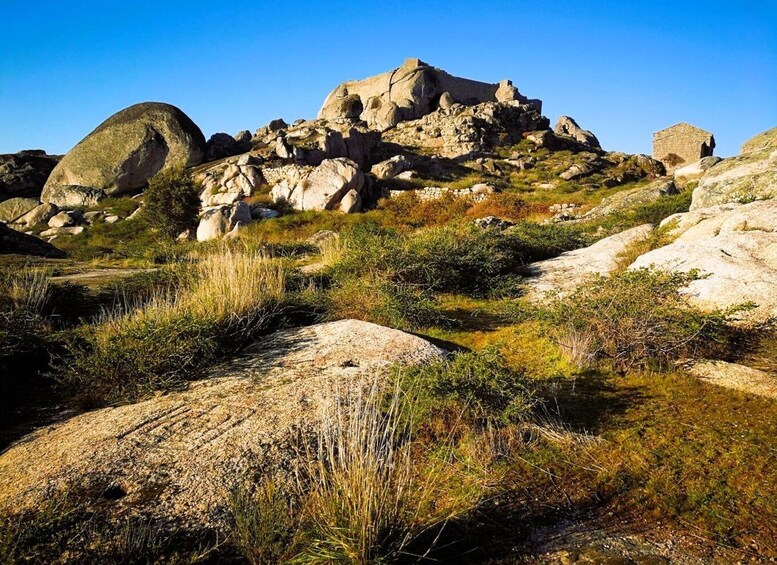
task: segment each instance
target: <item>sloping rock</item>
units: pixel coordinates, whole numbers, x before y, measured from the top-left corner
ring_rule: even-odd
[[[224,205],[206,209],[201,216],[196,232],[196,240],[202,242],[222,237],[231,232],[237,227],[250,223],[252,219],[250,207],[244,202],[239,201],[230,205]]]
[[[453,76],[442,70],[431,66],[417,59],[407,59],[401,67],[380,75],[361,80],[347,82],[340,85],[328,95],[319,113],[319,118],[331,120],[351,120],[360,119],[367,122],[371,128],[383,131],[397,125],[400,121],[417,119],[435,110],[440,105],[440,100],[445,97],[445,107],[455,103],[470,105],[485,102],[501,102],[530,104],[541,113],[541,101],[527,99],[508,80],[494,85]]]
[[[579,142],[594,148],[601,148],[600,142],[592,132],[582,129],[574,119],[568,116],[561,116],[555,126],[554,131],[557,135],[569,136]]]
[[[676,182],[684,184],[700,179],[706,172],[708,170],[723,160],[722,158],[714,156],[709,156],[701,159],[695,162],[677,169],[674,172],[674,178]]]
[[[222,526],[231,487],[246,480],[272,477],[282,484],[291,480],[296,457],[294,446],[298,437],[310,434],[326,407],[367,382],[387,380],[388,368],[395,363],[416,364],[442,358],[444,352],[419,337],[361,321],[345,320],[275,333],[261,340],[233,361],[211,371],[208,378],[191,384],[186,391],[169,393],[135,404],[93,411],[33,433],[0,455],[0,509],[17,511],[42,505],[52,491],[60,489],[81,493],[99,503],[107,489],[124,495],[112,503],[115,512],[130,508],[145,516],[194,529],[198,526]]]
[[[296,210],[328,210],[337,209],[343,199],[350,191],[354,191],[357,195],[361,195],[365,187],[365,178],[355,163],[347,159],[336,159],[326,160],[314,169],[300,168],[291,171],[289,177],[273,187],[271,194],[275,202],[287,201]]]
[[[592,209],[586,214],[586,218],[595,218],[600,217],[617,212],[628,210],[638,206],[652,203],[657,201],[666,196],[678,194],[679,192],[673,180],[659,179],[644,186],[622,191],[614,194],[603,199],[600,204]]]
[[[724,160],[708,170],[701,179],[698,186],[694,189],[691,210],[699,209],[732,202],[747,202],[758,199],[777,198],[777,127],[743,144],[743,151],[739,156]]]
[[[28,213],[39,205],[39,200],[32,198],[26,198],[16,197],[0,202],[0,222],[9,223],[14,223],[18,219]]]
[[[64,252],[50,244],[36,237],[18,232],[6,226],[5,223],[0,222],[0,254],[13,254],[30,255],[55,258],[62,258],[68,256]]]
[[[603,239],[588,247],[567,252],[555,258],[531,264],[526,271],[534,278],[527,279],[528,297],[535,300],[541,299],[548,293],[563,295],[573,292],[591,275],[608,275],[620,267],[620,256],[633,244],[649,237],[653,231],[653,225],[645,224]]]
[[[57,164],[59,157],[46,155],[45,151],[37,150],[28,150],[13,154],[0,155],[0,200],[15,197],[33,197],[38,198],[48,177]]]
[[[41,199],[45,202],[53,202],[59,205],[51,196],[60,186],[75,185],[102,189],[109,197],[143,188],[151,177],[164,168],[176,166],[195,166],[204,158],[205,142],[203,134],[190,118],[176,107],[167,104],[148,102],[131,106],[111,116],[67,153],[54,170],[45,185]]]
[[[691,374],[705,381],[715,385],[777,400],[777,375],[772,375],[763,371],[738,364],[715,360],[704,360],[696,363],[688,370]]]
[[[767,200],[738,206],[714,208],[706,217],[698,211],[689,212],[690,218],[685,222],[682,214],[666,220],[675,223],[675,234],[681,234],[673,243],[640,256],[629,268],[653,267],[680,272],[698,271],[704,278],[691,282],[685,291],[693,304],[705,309],[725,308],[752,301],[759,306],[746,317],[757,322],[777,315],[777,200]]]

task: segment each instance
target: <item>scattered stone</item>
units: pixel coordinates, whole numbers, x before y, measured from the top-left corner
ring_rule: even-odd
[[[43,203],[16,220],[16,223],[21,226],[26,228],[30,228],[38,224],[46,222],[47,223],[50,219],[52,217],[59,212],[59,208],[55,205],[50,203]]]
[[[104,218],[105,223],[112,224],[117,222],[120,221],[120,217],[116,215],[106,215]]]
[[[494,216],[487,216],[485,217],[476,219],[472,222],[477,226],[484,229],[495,229],[501,231],[503,231],[510,227],[516,225],[512,222],[498,218]]]
[[[44,231],[39,234],[40,237],[48,237],[52,238],[61,236],[66,235],[75,235],[79,234],[83,232],[85,228],[82,226],[69,226],[65,227],[52,227]]]
[[[252,219],[257,220],[263,220],[272,219],[280,216],[280,213],[276,210],[275,210],[258,205],[255,204],[250,206],[251,215]]]
[[[61,187],[76,185],[101,189],[108,197],[144,188],[149,179],[162,169],[177,166],[196,166],[204,158],[205,142],[203,134],[190,118],[177,108],[167,104],[147,102],[131,106],[110,117],[67,153],[52,172],[43,189],[41,200],[62,206],[52,195]]]
[[[72,211],[61,211],[50,218],[48,222],[49,227],[56,228],[75,226],[83,221],[84,217],[80,212]]]
[[[372,167],[371,172],[380,180],[388,179],[396,177],[403,173],[408,171],[411,167],[410,161],[403,155],[397,155]]]
[[[330,230],[320,230],[306,239],[306,243],[317,247],[320,249],[323,247],[339,241],[340,237],[338,233]]]

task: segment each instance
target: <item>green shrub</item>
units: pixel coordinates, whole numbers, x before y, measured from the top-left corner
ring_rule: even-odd
[[[407,370],[404,378],[405,385],[412,395],[418,395],[417,406],[421,412],[435,412],[454,409],[459,410],[469,419],[485,424],[506,424],[518,421],[526,417],[534,404],[533,394],[525,376],[510,370],[503,356],[495,349],[486,349],[479,352],[464,352],[456,354],[451,360],[442,361]],[[422,414],[415,417],[416,421],[423,421],[427,418]]]
[[[706,313],[691,306],[681,289],[699,276],[694,273],[676,273],[645,269],[625,271],[608,277],[598,276],[577,289],[574,293],[556,300],[550,308],[550,318],[563,335],[559,336],[562,341],[575,343],[586,348],[590,360],[606,360],[620,373],[635,367],[667,367],[680,358],[704,356],[724,348],[727,341],[728,323],[739,309]]]
[[[199,194],[202,188],[193,179],[190,174],[182,168],[170,168],[162,171],[152,178],[145,193],[145,206],[143,213],[149,223],[158,229],[160,233],[172,239],[181,233],[196,227],[200,203]]]
[[[343,277],[339,278],[325,295],[330,317],[334,319],[357,319],[404,330],[414,330],[432,325],[443,321],[437,302],[430,293],[417,286],[387,280],[377,276],[364,275]]]
[[[580,245],[582,237],[571,228],[523,223],[510,230],[483,229],[471,224],[428,228],[409,234],[405,234],[381,227],[374,223],[364,223],[343,231],[344,252],[330,271],[334,277],[379,273],[384,279],[436,292],[452,292],[476,296],[512,294],[518,291],[517,269],[524,263],[549,257]]]

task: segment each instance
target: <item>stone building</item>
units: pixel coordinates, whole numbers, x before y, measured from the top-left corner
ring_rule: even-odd
[[[702,158],[712,156],[715,148],[715,140],[713,134],[689,124],[685,123],[680,123],[657,132],[653,134],[653,158],[663,163],[669,173],[682,166],[697,161]]]

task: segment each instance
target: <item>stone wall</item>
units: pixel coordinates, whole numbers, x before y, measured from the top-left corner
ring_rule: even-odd
[[[681,123],[655,133],[653,137],[653,157],[664,164],[669,174],[679,167],[699,160],[704,157],[712,156],[715,146],[715,140],[711,133],[686,123]]]

